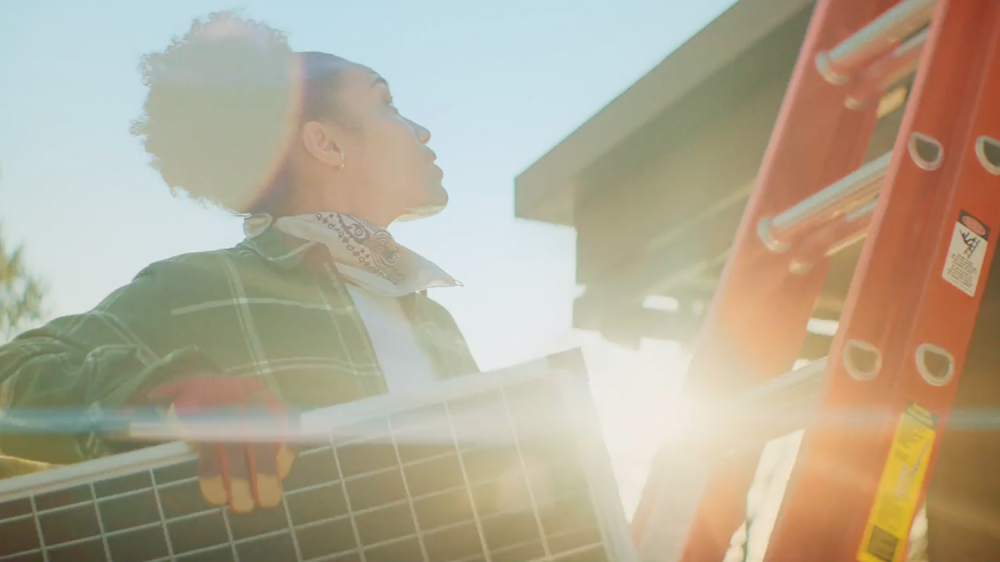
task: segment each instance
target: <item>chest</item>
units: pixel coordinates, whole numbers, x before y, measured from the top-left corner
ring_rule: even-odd
[[[400,299],[395,297],[380,295],[356,286],[348,285],[348,290],[357,311],[363,322],[389,393],[406,393],[431,385],[441,377],[436,366],[416,330]]]
[[[370,300],[359,299],[331,267],[314,271],[299,271],[285,275],[244,275],[214,289],[216,294],[202,294],[198,302],[184,303],[172,311],[173,326],[185,345],[197,345],[231,376],[259,376],[269,381],[286,402],[304,407],[321,407],[388,392],[387,374],[397,378],[406,365],[388,360],[397,352],[418,360],[419,375],[440,380],[476,371],[476,367],[462,335],[445,309],[421,293],[399,299],[395,308]]]

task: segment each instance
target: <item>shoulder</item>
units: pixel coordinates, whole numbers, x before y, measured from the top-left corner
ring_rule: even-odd
[[[166,282],[203,281],[224,276],[227,262],[239,255],[236,248],[215,250],[182,254],[154,262],[145,267],[137,273],[134,279],[136,281],[149,279]]]
[[[209,251],[186,253],[151,263],[136,274],[132,284],[143,284],[156,287],[158,291],[173,302],[217,298],[230,294],[234,284],[241,284],[243,280],[274,273],[263,258],[251,249],[241,245],[233,247]]]
[[[269,229],[262,234],[252,239],[246,239],[233,247],[215,250],[182,254],[151,264],[140,272],[137,277],[154,276],[180,282],[191,281],[201,282],[230,279],[250,275],[259,277],[267,274],[280,276],[280,272],[293,270],[301,263],[305,256],[316,244],[278,232],[274,229]]]

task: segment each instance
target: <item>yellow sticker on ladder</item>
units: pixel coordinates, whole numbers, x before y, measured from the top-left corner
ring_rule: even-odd
[[[858,562],[901,562],[910,533],[910,529],[919,501],[925,475],[934,444],[936,419],[930,412],[916,404],[911,402],[904,411],[895,432],[891,449],[882,474],[874,504],[870,514],[857,558]]]

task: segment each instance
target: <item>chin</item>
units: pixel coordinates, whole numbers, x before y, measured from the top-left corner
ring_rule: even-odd
[[[424,201],[413,206],[411,206],[407,213],[397,219],[398,222],[413,221],[434,216],[442,212],[447,206],[449,201],[449,197],[448,193],[442,185],[438,184],[430,190],[429,196],[424,198]]]

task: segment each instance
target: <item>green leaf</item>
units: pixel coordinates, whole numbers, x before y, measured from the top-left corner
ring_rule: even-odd
[[[0,340],[8,340],[28,326],[41,320],[44,314],[44,290],[40,280],[30,274],[25,265],[24,250],[21,246],[11,248],[0,229]]]

